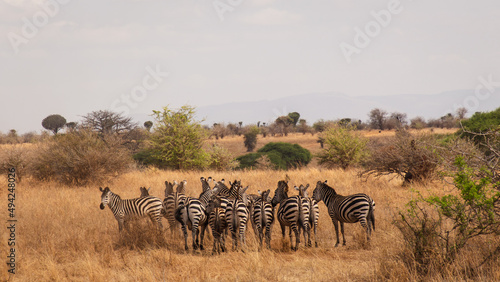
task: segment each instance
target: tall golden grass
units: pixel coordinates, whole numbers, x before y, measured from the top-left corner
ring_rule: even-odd
[[[315,167],[284,172],[263,170],[219,172],[214,171],[194,172],[169,171],[150,169],[125,173],[106,183],[101,183],[102,187],[108,186],[123,198],[134,198],[139,196],[139,186],[151,187],[150,194],[163,198],[164,180],[188,180],[187,195],[198,196],[201,191],[200,176],[230,180],[241,179],[243,185],[250,185],[248,193],[255,193],[259,190],[270,189],[274,192],[278,181],[289,175],[291,186],[309,183],[311,192],[317,181],[327,179],[340,194],[366,193],[376,201],[376,230],[372,235],[372,241],[367,243],[365,233],[360,224],[346,224],[345,230],[347,245],[335,249],[335,231],[324,204],[320,202],[320,217],[317,236],[319,247],[305,248],[302,237],[298,252],[290,251],[288,231],[283,241],[278,221],[273,227],[271,249],[258,251],[257,241],[250,226],[247,230],[247,245],[244,252],[231,251],[231,239],[226,240],[229,251],[220,255],[212,255],[212,236],[205,236],[204,251],[192,251],[190,233],[189,238],[190,251],[184,251],[184,242],[180,236],[172,237],[169,230],[168,222],[163,218],[164,232],[159,238],[154,232],[155,228],[147,218],[133,223],[131,234],[119,236],[118,225],[109,208],[99,210],[100,194],[97,185],[76,188],[63,186],[54,182],[39,182],[29,178],[18,184],[16,192],[17,236],[17,273],[13,275],[8,274],[6,264],[0,265],[0,280],[27,281],[270,281],[371,281],[379,280],[408,281],[423,279],[406,266],[401,258],[405,253],[404,241],[399,231],[392,223],[398,210],[405,209],[405,205],[413,196],[410,189],[439,194],[452,190],[447,184],[435,182],[425,186],[417,185],[403,188],[398,180],[390,181],[386,178],[363,180],[357,177],[357,170],[327,170]],[[440,273],[434,273],[424,279],[431,280],[467,280],[467,265],[477,265],[480,261],[480,255],[498,244],[499,238],[490,237],[486,240],[479,240],[464,252],[455,263]],[[477,280],[500,280],[500,264],[497,260],[493,266],[475,276]],[[0,191],[1,202],[4,207],[0,209],[0,218],[7,219],[7,188]],[[2,231],[0,241],[2,246],[0,255],[5,259],[7,255],[7,232]],[[6,177],[1,176],[0,183],[7,183]]]

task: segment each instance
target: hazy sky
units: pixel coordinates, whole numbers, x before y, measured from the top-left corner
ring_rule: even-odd
[[[61,114],[69,121],[78,121],[82,115],[94,110],[109,109],[131,113],[147,113],[167,105],[178,107],[185,104],[201,106],[237,101],[262,100],[314,92],[339,92],[349,96],[409,94],[433,94],[455,89],[475,89],[479,77],[492,76],[494,81],[500,81],[500,0],[478,1],[428,1],[420,0],[383,1],[325,0],[321,1],[275,0],[32,0],[1,0],[0,5],[0,93],[1,97],[0,130],[5,133],[13,127],[20,132],[42,129],[41,120],[49,114]]]

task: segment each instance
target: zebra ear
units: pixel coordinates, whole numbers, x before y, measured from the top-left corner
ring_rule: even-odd
[[[221,179],[221,181],[220,182],[224,184],[225,183],[225,179]]]
[[[262,192],[259,190],[257,191],[259,195],[262,195]]]
[[[309,184],[307,184],[304,188],[303,187],[304,191],[308,189],[309,188]]]
[[[246,187],[242,190],[241,190],[240,194],[243,194],[248,190],[249,186]]]
[[[148,193],[149,193],[151,189],[151,187],[150,187],[147,189]]]
[[[201,177],[200,180],[201,181],[203,182],[205,179],[204,177]]]
[[[101,186],[100,188],[99,186],[99,189],[102,193],[104,191]]]
[[[327,182],[327,180],[325,180],[324,183],[325,185]]]
[[[212,181],[212,177],[208,177],[207,181],[210,182]]]
[[[300,191],[300,188],[296,186],[294,186],[295,190]]]

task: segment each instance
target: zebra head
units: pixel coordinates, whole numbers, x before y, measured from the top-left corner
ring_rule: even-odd
[[[167,181],[165,181],[165,187],[166,185],[165,192],[165,197],[167,197],[172,194],[174,193],[173,186],[178,183],[175,181],[172,183],[171,183]]]
[[[269,196],[270,192],[270,189],[269,189],[265,191],[260,193],[260,192],[259,190],[259,195],[260,195],[263,202],[270,202]]]
[[[305,186],[301,184],[300,187],[294,186],[294,188],[298,191],[300,196],[303,197],[307,198],[308,196],[307,189],[309,188],[309,184],[308,184]]]
[[[318,202],[321,200],[324,194],[327,189],[328,188],[333,190],[333,188],[329,187],[327,184],[327,180],[323,181],[325,182],[318,181],[317,184],[317,185],[313,192],[313,196],[312,198]]]
[[[210,199],[207,204],[206,211],[205,211],[208,215],[216,208],[220,208],[221,206],[221,199],[218,197],[214,195],[213,194],[210,198]]]
[[[101,188],[103,187],[99,187],[99,189],[102,193],[101,198],[100,210],[101,209],[102,211],[109,202],[110,198],[110,194],[112,193],[108,187],[107,187],[104,189]]]
[[[205,192],[211,189],[209,184],[212,180],[212,177],[208,177],[208,179],[206,179],[203,177],[201,177],[200,180],[202,184],[202,192]]]
[[[146,189],[146,187],[140,187],[140,191],[141,193],[140,197],[145,197],[150,195],[149,193],[151,188]]]
[[[186,194],[186,188],[187,180],[184,180],[178,184],[176,188],[176,192],[182,194]]]
[[[275,206],[283,200],[288,198],[288,181],[284,181],[282,180],[278,182],[278,186],[275,191],[274,197],[272,199],[271,203],[273,207]]]

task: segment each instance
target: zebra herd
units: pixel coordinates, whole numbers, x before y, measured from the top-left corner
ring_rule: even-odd
[[[158,230],[162,231],[161,217],[165,217],[169,223],[172,234],[179,231],[179,225],[184,237],[185,249],[188,250],[188,229],[192,234],[192,248],[203,250],[204,233],[209,225],[214,239],[212,253],[226,252],[225,239],[230,232],[232,240],[232,250],[238,250],[238,244],[245,245],[247,224],[249,219],[261,249],[264,242],[267,248],[271,247],[271,234],[273,225],[275,221],[275,208],[279,205],[276,215],[282,231],[283,239],[286,235],[286,227],[289,228],[290,245],[292,250],[297,250],[300,242],[301,232],[306,246],[312,247],[311,230],[314,234],[314,244],[318,246],[316,235],[319,216],[319,202],[324,201],[335,228],[337,241],[335,247],[340,244],[338,226],[339,222],[344,246],[346,242],[344,232],[344,223],[354,223],[359,222],[366,231],[367,239],[370,240],[371,231],[375,229],[375,219],[374,214],[375,202],[367,195],[362,193],[346,196],[339,195],[327,182],[318,181],[311,198],[308,194],[309,184],[294,187],[300,194],[292,196],[288,195],[289,190],[288,181],[283,180],[279,181],[272,198],[270,196],[271,190],[258,191],[258,195],[246,193],[248,186],[244,188],[240,181],[229,182],[229,188],[223,179],[217,182],[210,177],[206,178],[201,177],[202,191],[198,198],[186,196],[186,180],[179,183],[165,181],[165,196],[164,200],[149,195],[149,190],[144,187],[139,188],[142,195],[138,198],[121,200],[120,196],[110,191],[108,187],[104,189],[99,188],[102,193],[100,208],[104,209],[108,204],[119,225],[119,232],[128,227],[128,220],[136,217],[149,216],[152,222],[157,225]],[[295,235],[295,246],[292,242]]]

